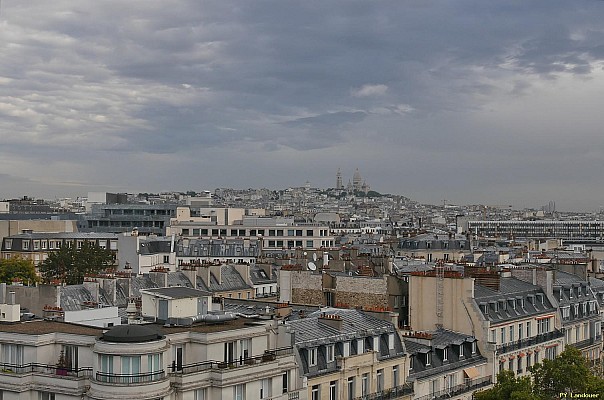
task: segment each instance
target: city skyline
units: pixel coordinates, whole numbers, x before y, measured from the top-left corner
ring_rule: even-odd
[[[86,4],[67,0],[18,2],[7,0],[0,5],[0,149],[0,197],[9,198],[24,195],[45,197],[85,195],[89,191],[133,192],[194,189],[303,186],[309,180],[313,187],[334,187],[337,168],[344,174],[344,186],[357,167],[373,191],[402,195],[423,203],[512,204],[515,208],[534,207],[555,199],[557,209],[594,211],[604,205],[601,169],[604,164],[604,138],[600,133],[600,106],[604,91],[603,2],[549,2],[487,3],[476,1],[429,3],[423,1],[371,3],[353,1],[320,3],[177,1],[169,3],[133,1]]]

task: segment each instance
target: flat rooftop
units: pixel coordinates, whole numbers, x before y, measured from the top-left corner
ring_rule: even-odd
[[[101,328],[91,327],[69,323],[45,320],[34,320],[32,321],[13,323],[0,323],[0,332],[34,335],[41,335],[55,333],[60,333],[89,336],[99,337],[110,328]],[[174,333],[190,332],[203,333],[211,333],[227,331],[248,328],[256,326],[261,326],[267,321],[257,321],[243,318],[239,318],[234,320],[216,324],[199,323],[191,326],[178,326],[168,327],[158,324],[145,324],[145,326],[155,329],[160,335],[168,335]]]

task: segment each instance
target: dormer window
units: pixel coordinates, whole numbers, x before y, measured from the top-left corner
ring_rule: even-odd
[[[316,366],[317,364],[317,348],[311,348],[309,349],[308,350],[308,362],[309,366]]]
[[[357,342],[357,354],[361,354],[364,353],[364,339],[358,339]]]
[[[476,354],[477,350],[477,348],[476,341],[473,341],[471,345],[472,345],[471,348],[471,352],[472,354]]]
[[[395,340],[394,333],[389,333],[388,336],[388,346],[389,350],[394,350],[395,348]]]
[[[326,346],[326,358],[328,363],[333,362],[335,359],[335,346],[332,344]]]
[[[347,357],[350,356],[350,342],[344,342],[343,345],[343,357]]]
[[[464,345],[463,343],[459,345],[459,356],[460,358],[464,357]]]

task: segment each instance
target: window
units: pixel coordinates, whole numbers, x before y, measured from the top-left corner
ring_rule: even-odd
[[[71,345],[63,345],[62,349],[64,358],[65,359],[66,365],[69,369],[74,370],[78,370],[78,347]]]
[[[308,360],[309,366],[316,366],[317,362],[317,348],[312,348],[308,350]]]
[[[45,240],[42,240],[41,242],[41,246],[42,250],[46,250],[47,248],[47,243],[49,243]]]
[[[267,379],[263,379],[261,380],[260,395],[260,399],[265,399],[270,397],[271,395],[271,380],[272,379],[268,378]]]
[[[11,250],[12,248],[12,239],[5,239],[5,249],[7,250]]]
[[[393,374],[392,382],[392,386],[395,387],[399,386],[399,382],[400,378],[399,374],[399,370],[398,366],[393,366],[392,370]]]
[[[353,400],[355,395],[354,385],[355,387],[354,377],[348,377],[347,382],[347,400]]]
[[[337,400],[337,381],[330,381],[329,388],[329,400]]]
[[[141,356],[121,356],[121,374],[130,375],[137,375],[141,373]],[[135,382],[135,380],[132,381]]]
[[[500,333],[501,331],[501,342],[502,344],[506,343],[506,337],[505,328],[501,328]]]
[[[245,400],[245,384],[234,385],[234,400]]]
[[[286,393],[288,392],[289,376],[289,371],[287,371],[282,374],[282,393]]]
[[[23,345],[9,344],[2,344],[2,362],[14,366],[19,366],[23,365]]]
[[[369,377],[367,373],[364,373],[362,376],[361,387],[361,395],[363,396],[367,396],[369,393]]]
[[[528,339],[531,335],[531,323],[532,322],[528,321],[526,323],[526,336]]]
[[[100,372],[108,374],[112,374],[113,372],[113,364],[114,364],[112,355],[105,355],[101,354],[99,363],[100,367]]]
[[[477,350],[477,344],[475,340],[473,343],[472,341],[471,348],[471,352],[472,354],[476,354]]]
[[[429,366],[431,365],[431,352],[427,352],[429,353],[426,353],[426,364],[424,365]]]
[[[306,247],[309,248],[315,247],[313,245],[313,241],[311,240],[306,240]]]
[[[395,338],[393,333],[389,333],[388,336],[388,347],[390,350],[394,350],[395,346]]]
[[[464,345],[463,343],[459,345],[459,356],[460,358],[464,357]]]
[[[522,340],[523,330],[523,325],[521,322],[518,326],[518,340]]]
[[[414,356],[410,356],[409,359],[409,368],[411,371],[414,367],[414,358],[415,358]]]
[[[40,242],[38,240],[34,240],[33,243],[33,249],[37,251],[38,250],[40,249]]]
[[[23,250],[29,250],[29,240],[25,240],[22,242],[22,246]]]
[[[39,399],[42,400],[55,400],[55,393],[47,392],[39,392]]]
[[[333,345],[327,345],[326,348],[326,356],[327,360],[325,360],[329,363],[334,361],[335,359],[335,346]]]
[[[156,353],[158,354],[149,354],[148,357],[148,371],[152,373],[157,372],[159,372],[163,370],[162,359],[163,358],[161,353]]]
[[[513,326],[509,326],[509,330],[510,342],[513,342],[514,340],[514,328]]]
[[[320,400],[320,386],[318,385],[313,385],[311,391],[311,400]]]
[[[195,391],[194,400],[206,400],[207,398],[206,393],[206,389],[204,388],[202,389],[196,389]]]
[[[361,354],[364,353],[364,340],[362,339],[358,339],[357,342],[357,354]]]
[[[383,369],[379,369],[376,374],[377,376],[377,386],[376,390],[378,393],[383,391],[384,389],[384,378]]]
[[[169,255],[164,255],[163,258],[163,263],[169,263],[170,259],[169,261]]]
[[[448,361],[448,348],[444,348],[443,351],[443,361]]]

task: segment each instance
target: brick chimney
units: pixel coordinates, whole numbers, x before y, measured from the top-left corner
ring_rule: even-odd
[[[341,317],[338,315],[334,315],[330,314],[322,313],[320,317],[319,318],[319,322],[334,328],[338,330],[341,330],[343,325],[343,321]]]

